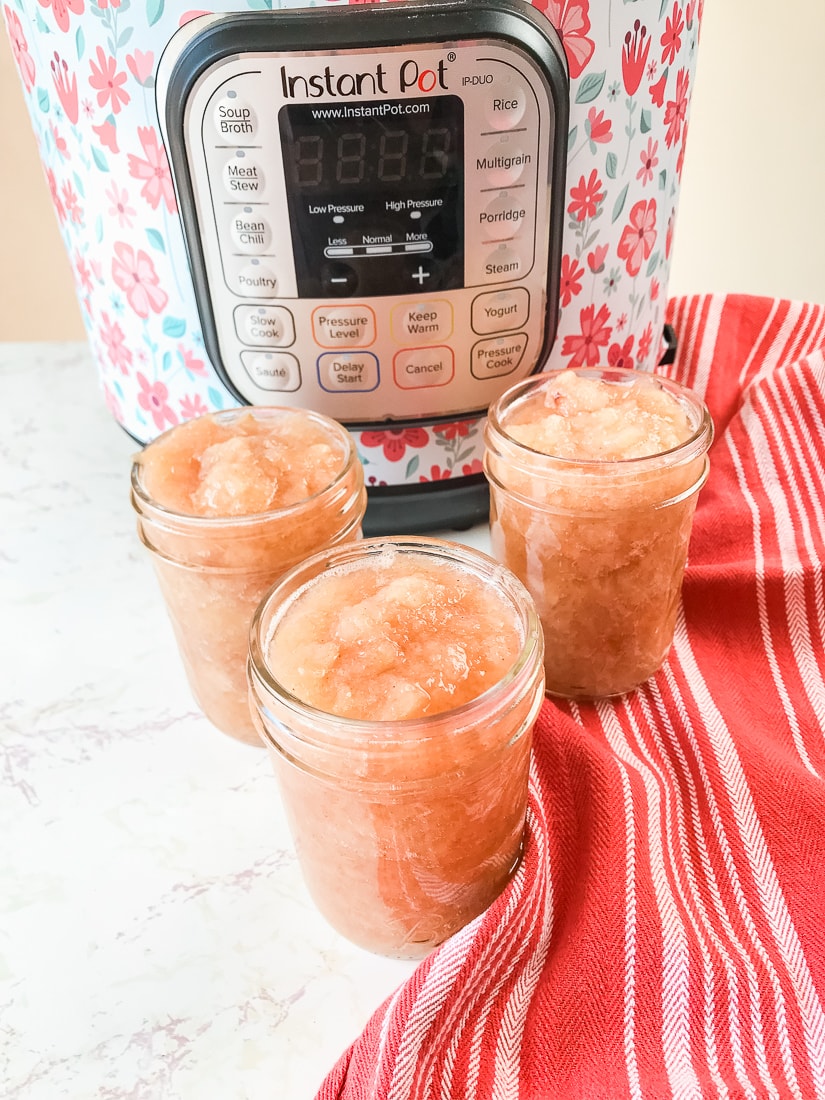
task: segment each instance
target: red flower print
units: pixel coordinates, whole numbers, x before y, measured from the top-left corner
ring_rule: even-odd
[[[91,292],[92,286],[91,272],[84,257],[75,250],[74,257],[74,267],[77,281],[82,291],[87,294]]]
[[[90,86],[97,91],[97,102],[100,107],[105,107],[111,100],[111,109],[115,115],[130,101],[130,94],[122,89],[127,79],[126,73],[122,71],[118,72],[115,58],[104,53],[102,47],[98,46],[96,51],[97,62],[90,60],[91,75],[89,79]]]
[[[44,8],[52,8],[56,24],[61,31],[65,32],[69,29],[70,13],[75,14],[81,14],[84,10],[84,0],[39,0],[40,6]]]
[[[681,36],[685,26],[681,8],[675,2],[672,14],[666,18],[665,30],[660,40],[662,47],[662,64],[672,64],[681,46]]]
[[[606,305],[602,304],[596,314],[595,305],[592,303],[580,311],[581,334],[565,336],[562,348],[562,355],[571,356],[569,367],[578,367],[584,365],[593,366],[598,364],[600,357],[600,348],[607,345],[612,330],[606,323],[611,313]]]
[[[68,64],[55,52],[50,66],[54,85],[60,102],[67,117],[72,124],[76,124],[79,116],[77,81],[76,75],[72,75],[71,80],[69,78]]]
[[[102,124],[92,126],[93,131],[97,134],[101,144],[107,148],[113,153],[117,154],[119,151],[117,140],[117,133],[115,124],[112,119],[107,119]]]
[[[650,86],[651,100],[655,106],[660,107],[663,105],[665,88],[668,74],[668,69],[665,70],[657,83]]]
[[[649,297],[650,301],[656,301],[658,298],[660,289],[660,285],[658,280],[654,278],[651,282],[649,290]]]
[[[181,400],[180,404],[181,414],[184,420],[189,420],[204,415],[209,411],[201,396],[196,394],[191,396],[184,396]]]
[[[116,321],[112,321],[105,311],[101,318],[100,333],[109,359],[113,366],[120,370],[122,374],[127,374],[129,367],[132,363],[133,359],[132,353],[125,343],[124,332]]]
[[[153,79],[154,63],[154,54],[150,51],[142,51],[137,49],[131,54],[127,55],[126,60],[127,67],[138,82],[143,86],[150,86]]]
[[[609,245],[600,245],[593,249],[587,256],[587,263],[590,270],[595,274],[600,273],[604,268],[605,262],[609,249]]]
[[[446,440],[452,440],[459,437],[463,438],[469,435],[472,421],[464,420],[448,424],[435,426],[433,432],[443,436]]]
[[[631,96],[635,94],[639,87],[645,70],[651,39],[648,35],[646,28],[637,18],[634,22],[632,34],[629,30],[625,36],[622,52],[622,70],[624,83],[627,94]]]
[[[605,193],[602,189],[602,183],[597,174],[597,170],[593,168],[587,181],[582,174],[578,184],[573,186],[570,190],[570,196],[573,200],[567,208],[569,213],[575,217],[577,221],[582,222],[588,217],[595,217],[598,212],[599,204],[605,199]]]
[[[587,35],[590,29],[589,12],[589,0],[537,0],[536,7],[543,11],[561,36],[568,62],[570,77],[574,79],[580,75],[593,55],[595,44]]]
[[[652,324],[648,323],[639,341],[638,354],[641,361],[645,360],[650,352],[652,341]]]
[[[184,367],[190,374],[202,377],[207,377],[208,373],[204,361],[195,357],[194,352],[189,349],[185,348],[182,344],[178,344],[178,351],[183,362]]]
[[[167,404],[168,394],[168,389],[161,381],[150,383],[142,373],[138,372],[137,379],[140,389],[138,396],[138,402],[141,407],[150,413],[158,430],[163,431],[167,422],[171,427],[178,423],[178,417]]]
[[[73,223],[78,224],[82,223],[82,211],[79,205],[79,201],[78,196],[71,182],[66,180],[62,187],[62,193],[63,207]]]
[[[106,197],[112,204],[109,210],[109,217],[116,217],[120,228],[131,228],[136,212],[128,203],[129,196],[125,188],[119,188],[114,181],[106,192]]]
[[[669,258],[672,246],[674,227],[675,212],[673,210],[669,217],[666,229],[665,246],[665,257]]]
[[[128,156],[130,176],[145,181],[140,193],[153,209],[157,209],[161,201],[165,202],[168,211],[173,214],[176,209],[176,201],[167,156],[164,148],[159,142],[157,133],[153,127],[138,127],[138,134],[146,159],[130,154]]]
[[[383,447],[384,456],[387,461],[396,462],[402,459],[408,446],[418,448],[426,446],[428,439],[427,432],[421,428],[405,428],[401,429],[391,429],[380,431],[366,431],[361,434],[361,444],[366,447]]]
[[[603,111],[597,111],[594,106],[589,109],[585,128],[591,143],[601,144],[610,142],[612,136],[612,124],[610,120],[605,118]]]
[[[667,147],[670,148],[679,140],[687,113],[688,101],[689,75],[686,69],[682,68],[677,72],[675,99],[667,102],[664,120],[668,127],[665,138]]]
[[[642,181],[643,186],[652,181],[654,175],[653,170],[659,163],[657,155],[658,147],[658,142],[648,137],[647,150],[641,152],[641,162],[642,166],[638,172],[636,178]]]
[[[149,316],[150,311],[159,312],[164,308],[168,300],[168,295],[158,286],[159,282],[152,260],[144,250],[135,251],[124,242],[117,242],[114,247],[115,257],[112,262],[112,275],[115,282],[126,294],[128,303],[138,316],[145,319]]]
[[[14,60],[26,91],[30,91],[34,85],[36,76],[36,68],[35,63],[28,50],[28,44],[18,15],[6,5],[4,9],[4,16],[11,45]]]
[[[462,472],[464,476],[470,476],[475,474],[479,474],[483,472],[483,464],[481,459],[475,457],[470,464],[462,464]]]
[[[429,478],[423,475],[418,478],[420,482],[436,481],[450,478],[452,475],[452,470],[445,468],[443,469],[437,465],[432,465]]]
[[[568,306],[574,296],[581,292],[582,287],[581,279],[585,273],[584,268],[579,265],[577,259],[565,254],[562,258],[560,281],[560,298],[562,306]]]
[[[696,0],[689,0],[685,7],[685,20],[687,28],[692,29],[696,6]]]
[[[657,236],[656,225],[656,199],[638,201],[631,209],[629,223],[624,229],[617,250],[617,255],[626,262],[627,272],[632,276],[637,275],[642,266],[642,262],[650,257]]]
[[[607,355],[608,364],[611,366],[624,369],[634,369],[634,361],[631,353],[634,341],[634,337],[630,335],[622,346],[617,342],[610,345]]]

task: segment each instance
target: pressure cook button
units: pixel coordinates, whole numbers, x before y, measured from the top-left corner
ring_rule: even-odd
[[[243,306],[236,307],[234,314],[235,327],[238,336],[243,343],[250,345],[277,347],[285,347],[294,343],[295,333],[293,317],[287,308],[279,306]]]
[[[526,152],[522,144],[514,137],[506,135],[497,140],[482,157],[477,158],[477,170],[483,173],[489,185],[504,188],[517,183],[525,171],[529,171],[535,163],[535,158],[532,152]]]
[[[495,198],[479,215],[479,227],[484,241],[505,241],[510,240],[519,235],[527,219],[528,210],[519,200],[515,200],[509,196],[505,195]]]
[[[232,198],[241,199],[257,198],[264,190],[264,175],[260,165],[248,156],[244,150],[239,149],[231,159],[223,167],[223,182],[226,193]]]
[[[312,314],[313,329],[316,342],[322,347],[333,348],[346,346],[363,347],[372,344],[376,338],[375,316],[371,308],[360,304],[343,306],[329,307],[317,307]]]
[[[514,75],[508,74],[499,76],[488,95],[486,110],[488,120],[492,129],[499,131],[510,130],[518,126],[524,115],[527,103],[526,93],[521,83]]]
[[[230,232],[233,244],[238,251],[247,254],[260,254],[265,252],[270,248],[272,236],[269,224],[253,207],[245,207],[233,213],[230,222]]]
[[[473,347],[471,357],[471,374],[477,379],[500,378],[510,374],[517,369],[522,359],[529,339],[525,333],[519,333],[511,336],[477,342]]]
[[[402,389],[412,389],[427,388],[445,385],[451,381],[454,376],[454,357],[452,349],[448,347],[429,347],[423,348],[407,349],[396,354],[394,358],[394,375],[396,384]]]
[[[499,244],[489,255],[483,266],[483,277],[485,281],[506,281],[519,278],[525,273],[528,267],[526,257],[515,250]]]
[[[368,392],[377,388],[379,380],[379,368],[377,356],[367,352],[322,353],[317,362],[319,383],[323,390],[334,393],[349,392]]]
[[[221,98],[215,107],[214,120],[217,134],[221,139],[239,144],[247,144],[254,140],[257,134],[257,116],[251,105],[240,97],[235,91],[229,90]]]
[[[241,352],[241,361],[251,380],[259,389],[281,392],[293,392],[299,389],[301,384],[300,367],[298,361],[293,355],[283,352]]]
[[[233,276],[228,276],[228,284],[241,296],[263,298],[275,297],[277,293],[278,283],[277,275],[272,268],[258,260],[252,260]]]
[[[472,304],[471,321],[472,327],[475,332],[482,335],[522,327],[527,321],[529,310],[529,296],[526,288],[515,288],[506,290],[478,295]]]

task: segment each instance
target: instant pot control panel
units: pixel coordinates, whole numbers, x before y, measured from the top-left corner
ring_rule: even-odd
[[[207,350],[229,390],[244,403],[308,406],[351,425],[468,414],[485,409],[506,387],[535,370],[548,352],[556,329],[567,122],[567,73],[562,48],[549,22],[520,0],[484,4],[446,1],[433,3],[397,3],[200,17],[183,27],[167,46],[157,77],[158,110],[173,172]]]

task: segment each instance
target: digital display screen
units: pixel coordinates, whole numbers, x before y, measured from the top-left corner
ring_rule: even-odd
[[[463,100],[450,95],[416,99],[354,103],[288,104],[279,111],[279,126],[299,293],[301,297],[409,294],[463,286],[463,174],[464,159]]]

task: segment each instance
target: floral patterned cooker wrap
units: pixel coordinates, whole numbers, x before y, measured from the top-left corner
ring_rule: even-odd
[[[288,0],[250,0],[187,10],[169,0],[5,0],[3,14],[26,97],[107,404],[118,421],[139,440],[147,441],[181,420],[234,404],[206,357],[167,158],[159,136],[153,91],[157,60],[177,27],[203,12],[309,6]],[[534,0],[562,37],[571,75],[566,208],[560,291],[561,316],[557,339],[546,367],[610,365],[651,368],[658,357],[703,0]],[[482,421],[468,418],[452,423],[355,432],[368,484],[408,485],[481,472]]]

